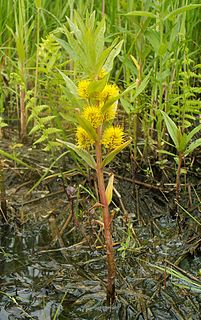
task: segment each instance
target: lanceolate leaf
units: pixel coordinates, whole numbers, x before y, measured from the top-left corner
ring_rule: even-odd
[[[104,68],[108,73],[112,70],[113,64],[113,62],[116,56],[120,53],[123,42],[123,40],[121,40],[112,50],[109,55],[103,67],[104,67]]]
[[[107,155],[106,156],[102,162],[101,166],[103,167],[110,163],[116,155],[120,152],[126,147],[130,144],[131,140],[132,139],[130,139],[113,150]]]
[[[77,115],[76,117],[78,122],[83,129],[87,132],[90,137],[94,139],[95,142],[97,139],[97,135],[95,130],[92,126],[90,122],[85,119],[84,117]]]
[[[166,150],[157,150],[158,153],[162,154],[166,154],[171,156],[176,157],[177,155],[170,152]]]
[[[77,88],[76,86],[70,78],[62,72],[63,71],[58,70],[61,75],[63,78],[66,84],[66,86],[70,92],[71,93],[76,96],[77,94]]]
[[[190,141],[197,132],[201,130],[201,124],[199,125],[192,130],[187,136],[186,141],[187,139],[187,143],[190,142]]]
[[[165,112],[161,111],[162,114],[166,124],[168,132],[172,139],[175,145],[178,151],[179,145],[179,130],[174,122]]]
[[[18,158],[13,155],[8,153],[1,149],[0,150],[0,155],[7,158],[12,160],[22,165],[23,166],[30,168],[28,169],[33,169],[30,165],[24,162]]]
[[[134,101],[137,97],[139,95],[143,92],[147,85],[150,79],[150,77],[151,71],[143,80],[139,86],[138,88],[137,86],[136,92],[133,98]]]
[[[99,24],[95,32],[96,48],[96,52],[98,60],[100,56],[104,49],[104,36],[106,28],[105,19],[104,17]]]
[[[122,105],[124,109],[127,114],[130,114],[131,112],[134,108],[132,104],[128,101],[122,98],[120,100]]]
[[[124,15],[129,16],[141,16],[153,18],[157,18],[158,17],[154,14],[150,12],[146,11],[132,11]]]
[[[189,4],[191,5],[187,5],[179,8],[171,12],[167,15],[165,16],[163,20],[165,21],[166,20],[175,16],[176,15],[180,14],[187,11],[198,8],[199,7],[201,7],[201,4]]]
[[[185,156],[191,153],[197,148],[201,146],[201,138],[198,139],[191,143],[187,149],[186,150],[184,154],[185,154]]]
[[[122,95],[117,95],[119,96],[109,98],[106,103],[105,103],[101,109],[101,111],[103,114],[108,110],[110,106],[116,102],[121,96]]]
[[[70,149],[72,150],[81,158],[92,168],[94,169],[96,168],[96,164],[94,159],[93,156],[90,155],[86,150],[82,149],[75,145],[69,142],[67,142],[57,139],[57,141],[65,145]]]
[[[137,87],[137,83],[135,82],[131,84],[126,90],[121,93],[121,97],[122,96],[129,92]]]

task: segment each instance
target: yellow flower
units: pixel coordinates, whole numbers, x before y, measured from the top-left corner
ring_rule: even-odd
[[[77,127],[76,137],[77,139],[77,143],[78,147],[85,149],[89,148],[94,142],[94,141],[82,127]]]
[[[113,85],[107,84],[104,88],[102,92],[100,94],[100,99],[104,101],[110,98],[110,97],[114,97],[119,95],[119,88],[115,85]]]
[[[101,109],[99,107],[95,106],[88,106],[84,108],[83,115],[84,118],[89,121],[94,128],[98,128],[102,123],[103,121],[103,117],[101,113]]]
[[[82,98],[86,99],[89,98],[89,93],[88,89],[90,82],[89,80],[83,80],[79,82],[78,85],[78,95]]]
[[[124,133],[122,128],[118,127],[110,127],[105,130],[103,136],[102,140],[102,144],[107,148],[110,149],[114,149],[120,145],[122,144],[123,140]]]

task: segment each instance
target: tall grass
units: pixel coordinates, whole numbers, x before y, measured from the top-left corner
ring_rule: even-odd
[[[61,33],[61,29],[66,27],[66,17],[73,19],[75,9],[82,17],[96,9],[97,22],[104,15],[107,23],[106,38],[106,44],[110,45],[116,36],[124,40],[123,46],[112,75],[113,80],[123,89],[133,85],[133,89],[128,92],[121,100],[122,106],[122,115],[133,139],[132,150],[135,159],[141,157],[145,158],[150,152],[157,158],[161,156],[157,151],[163,149],[166,130],[160,111],[162,110],[174,118],[177,124],[183,127],[193,126],[200,111],[200,103],[198,99],[200,91],[198,87],[200,79],[198,75],[200,50],[199,28],[200,24],[200,7],[195,6],[196,0],[190,1],[186,0],[140,1],[131,1],[127,2],[118,0],[106,1],[68,1],[64,4],[62,0],[53,1],[43,0],[28,1],[0,0],[0,52],[1,80],[2,86],[0,102],[0,116],[4,116],[9,125],[11,118],[20,119],[20,113],[18,109],[21,109],[21,123],[26,112],[25,106],[34,96],[34,105],[48,105],[55,118],[54,123],[50,122],[49,126],[55,126],[61,129],[63,125],[61,115],[65,109],[71,107],[66,100],[61,78],[59,79],[56,69],[63,63],[63,68],[68,70],[70,77],[77,72],[65,52],[63,38],[61,37],[59,53],[53,64],[50,73],[44,72],[44,67],[50,66],[50,58],[54,45],[49,49],[49,55],[45,61],[40,60],[39,51],[45,40],[50,38],[50,33],[54,35],[55,44]],[[21,137],[27,133],[21,132]]]

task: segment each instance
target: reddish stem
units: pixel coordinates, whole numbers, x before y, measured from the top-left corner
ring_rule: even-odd
[[[103,173],[103,169],[101,165],[102,161],[102,152],[101,145],[98,141],[96,144],[96,172],[97,176],[99,193],[100,197],[100,201],[102,205],[103,215],[104,229],[105,235],[105,239],[107,254],[107,265],[108,271],[107,292],[107,303],[110,305],[114,302],[115,298],[115,261],[114,257],[113,248],[112,237],[110,228],[111,222],[111,218],[110,216],[108,204],[106,196],[104,178]]]

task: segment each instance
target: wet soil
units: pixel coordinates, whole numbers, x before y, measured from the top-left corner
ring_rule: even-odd
[[[8,209],[6,222],[2,217],[0,232],[0,320],[29,319],[41,320],[88,319],[184,320],[199,320],[201,312],[201,252],[200,225],[201,217],[200,202],[201,188],[199,177],[192,175],[193,179],[182,190],[180,202],[182,208],[175,205],[175,195],[174,184],[165,183],[158,185],[156,180],[151,180],[144,172],[135,177],[131,174],[131,168],[119,157],[115,165],[112,169],[116,175],[115,190],[110,212],[114,215],[112,229],[117,268],[116,285],[116,301],[112,307],[107,307],[105,299],[106,272],[104,242],[101,213],[100,209],[93,207],[96,201],[96,190],[93,173],[77,165],[68,154],[59,162],[55,164],[47,171],[52,162],[51,157],[36,148],[20,146],[14,149],[19,158],[35,167],[33,171],[10,160],[4,161],[4,172]],[[46,171],[47,175],[31,192],[30,190]],[[61,169],[66,172],[61,175]]]

